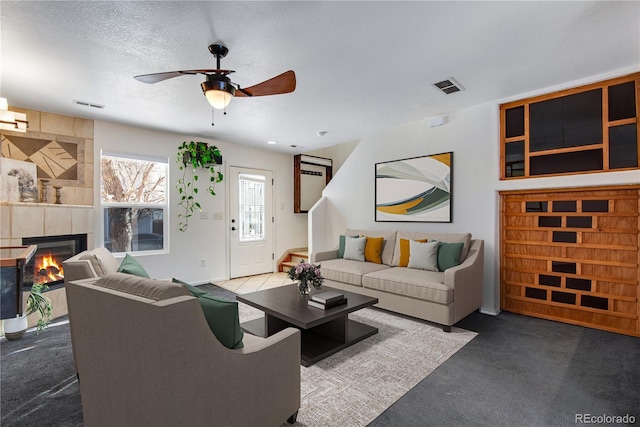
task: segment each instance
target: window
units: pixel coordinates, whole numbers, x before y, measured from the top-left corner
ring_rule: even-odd
[[[103,246],[113,253],[163,251],[168,249],[167,241],[168,213],[167,193],[168,159],[156,157],[138,155],[106,153],[102,151],[101,158],[101,206],[103,213]]]
[[[238,179],[239,189],[239,242],[265,240],[265,176],[261,175],[244,174],[240,174]]]
[[[627,76],[501,105],[501,179],[526,178],[541,176],[605,172],[640,168],[640,123],[638,117],[636,93],[640,84],[640,72]]]

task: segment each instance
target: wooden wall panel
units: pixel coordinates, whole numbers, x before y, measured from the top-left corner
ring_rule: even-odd
[[[640,224],[640,185],[542,190],[525,190],[500,193],[501,199],[501,306],[504,310],[636,336],[640,336],[639,232]]]

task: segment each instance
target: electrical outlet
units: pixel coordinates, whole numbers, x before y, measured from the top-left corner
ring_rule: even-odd
[[[200,212],[200,219],[203,220],[208,220],[208,213],[204,211],[202,212]]]
[[[200,267],[206,267],[206,261],[205,259],[201,259],[200,262]]]

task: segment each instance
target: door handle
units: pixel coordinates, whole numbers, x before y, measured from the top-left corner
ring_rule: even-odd
[[[231,230],[234,231],[236,230],[236,227],[232,227]]]

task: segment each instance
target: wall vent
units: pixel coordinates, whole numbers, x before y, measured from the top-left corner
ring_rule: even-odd
[[[90,107],[100,109],[104,109],[105,107],[105,105],[98,104],[85,101],[77,100],[76,100],[71,101],[75,104],[87,107]]]
[[[432,84],[438,89],[446,94],[450,94],[464,90],[462,86],[452,78],[448,78],[448,79]]]

